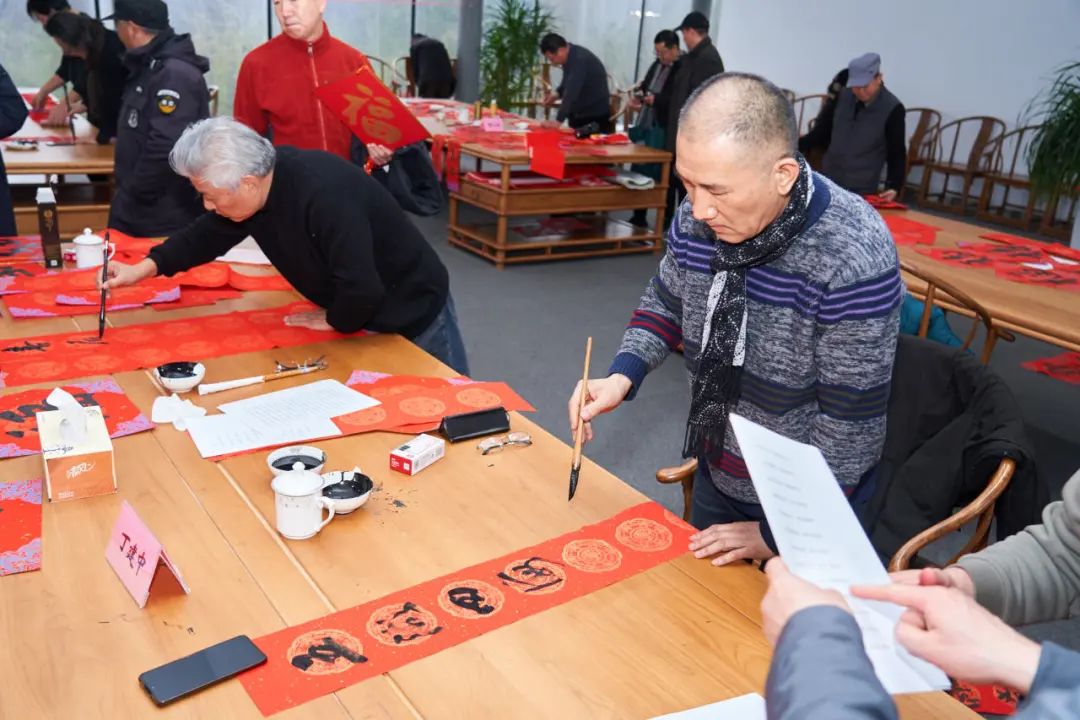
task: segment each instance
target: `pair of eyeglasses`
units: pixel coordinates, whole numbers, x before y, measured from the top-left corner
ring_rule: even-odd
[[[277,373],[291,370],[307,369],[312,368],[324,369],[328,366],[325,360],[325,354],[313,360],[308,359],[301,363],[275,361]]]
[[[477,447],[482,455],[497,453],[507,446],[517,445],[520,446],[528,446],[532,444],[532,440],[530,435],[524,432],[512,432],[504,436],[499,436],[487,438],[478,443]]]

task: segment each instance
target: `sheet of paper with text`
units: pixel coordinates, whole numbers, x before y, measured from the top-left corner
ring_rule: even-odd
[[[887,584],[888,575],[820,451],[815,447],[792,440],[732,413],[729,419],[781,555],[792,572],[811,583],[843,593],[861,629],[866,650],[884,687],[892,694],[923,692],[948,688],[951,684],[941,670],[911,655],[895,641],[895,626],[904,609],[894,604],[861,600],[850,596],[849,587],[858,584]]]

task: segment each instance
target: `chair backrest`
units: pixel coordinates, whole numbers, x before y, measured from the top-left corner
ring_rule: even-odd
[[[1005,132],[1005,125],[1002,120],[988,116],[973,116],[958,119],[941,126],[937,136],[935,160],[953,165],[958,165],[971,172],[985,172],[991,169],[993,159],[992,144],[995,138]],[[963,144],[970,140],[970,146],[966,153],[962,150]]]
[[[399,95],[410,85],[410,81],[404,76],[398,73],[393,66],[377,56],[369,55],[368,59],[373,69],[383,84],[390,88],[393,93]]]
[[[938,111],[928,108],[911,108],[906,111],[905,127],[912,129],[908,142],[907,165],[908,169],[916,165],[923,164],[932,158],[937,140],[937,135],[941,126],[941,115]]]
[[[219,98],[220,91],[218,86],[214,85],[208,86],[209,96],[209,102],[210,116],[212,117],[217,116],[218,112]]]
[[[976,319],[961,347],[966,350],[970,348],[978,331],[978,327],[981,323],[985,330],[985,338],[980,358],[984,364],[988,362],[999,333],[993,323],[993,318],[981,304],[959,289],[922,268],[918,268],[906,261],[901,261],[900,266],[902,271],[923,281],[927,285],[923,312],[919,322],[918,337],[927,338],[932,308],[944,301],[964,308],[973,314]]]
[[[1014,129],[999,135],[994,138],[989,149],[992,155],[991,164],[991,169],[993,173],[1012,179],[1019,177],[1026,177],[1026,173],[1018,171],[1018,167],[1022,170],[1026,170],[1026,156],[1028,147],[1034,138],[1041,126],[1031,125]]]
[[[798,131],[801,136],[809,131],[811,123],[819,113],[823,104],[829,96],[825,94],[812,94],[795,98],[792,102],[797,122]]]

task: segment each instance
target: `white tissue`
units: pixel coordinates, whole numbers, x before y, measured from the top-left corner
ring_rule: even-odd
[[[161,396],[155,399],[152,408],[152,422],[157,423],[172,423],[175,429],[182,431],[186,430],[186,418],[202,417],[208,412],[205,408],[195,405],[189,400],[183,400],[176,394],[169,396]]]
[[[71,394],[60,388],[56,388],[46,397],[46,402],[57,409],[61,413],[60,430],[61,438],[64,444],[70,446],[80,445],[85,440],[87,432],[87,418],[85,410]]]

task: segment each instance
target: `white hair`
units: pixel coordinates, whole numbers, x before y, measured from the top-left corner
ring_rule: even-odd
[[[169,155],[170,165],[176,173],[189,179],[196,177],[218,188],[234,191],[238,189],[242,178],[246,176],[266,177],[274,168],[276,153],[272,144],[249,127],[229,117],[222,116],[201,120],[188,127],[177,141]]]

